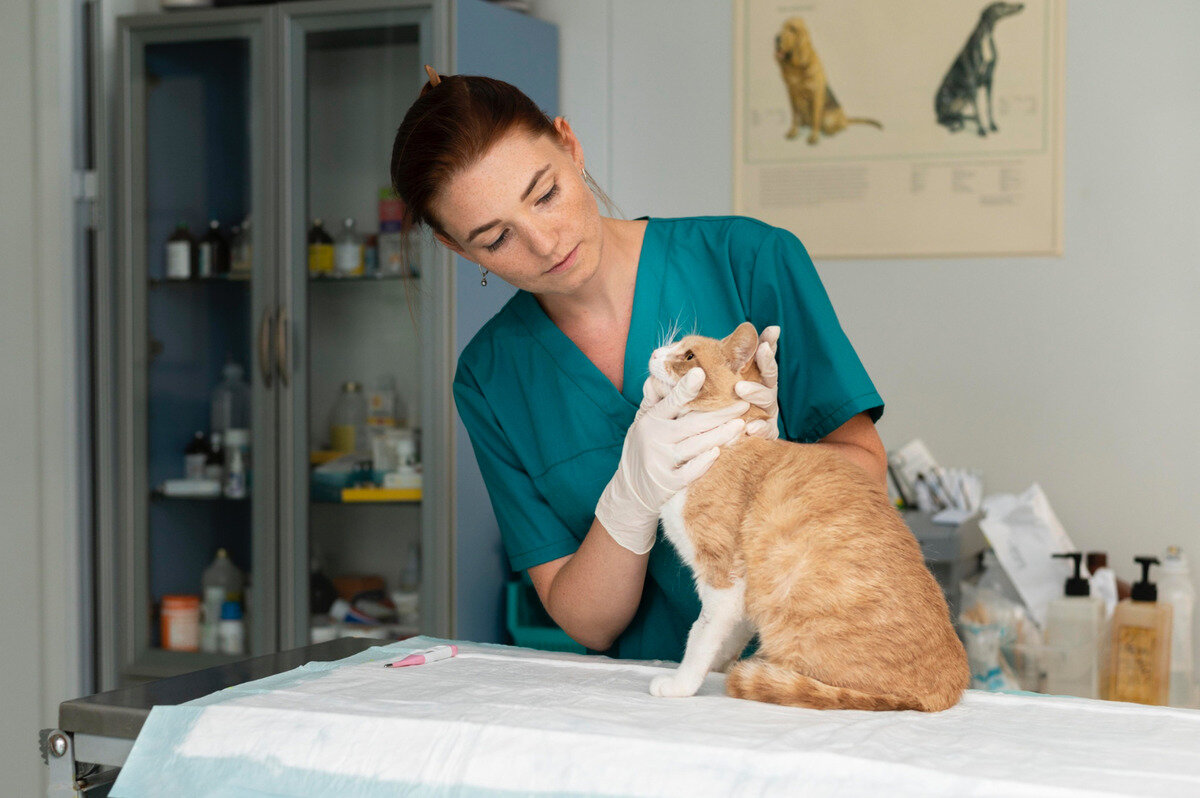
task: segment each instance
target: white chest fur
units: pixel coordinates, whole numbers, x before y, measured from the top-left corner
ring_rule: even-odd
[[[660,514],[665,535],[678,552],[681,558],[694,572],[696,564],[694,546],[684,524],[683,510],[686,504],[688,488],[676,493],[663,507]]]

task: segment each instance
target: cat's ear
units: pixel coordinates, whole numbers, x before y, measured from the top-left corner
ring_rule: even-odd
[[[743,322],[726,338],[722,342],[722,348],[731,369],[734,373],[740,374],[753,358],[758,346],[758,333],[751,322]]]

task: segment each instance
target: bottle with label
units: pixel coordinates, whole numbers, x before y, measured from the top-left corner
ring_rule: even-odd
[[[308,233],[308,268],[311,276],[330,276],[334,270],[334,243],[332,238],[324,228],[322,218],[315,218]]]
[[[185,478],[191,480],[205,479],[205,467],[207,463],[210,451],[203,432],[198,430],[193,438],[185,448],[184,456],[185,464]]]
[[[378,260],[381,273],[387,275],[405,275],[410,265],[405,257],[408,253],[404,249],[406,236],[404,232],[404,204],[390,187],[382,187],[379,194],[379,209]]]
[[[355,222],[353,218],[347,217],[343,222],[343,227],[335,241],[335,271],[338,276],[358,276],[363,274],[363,258],[362,243],[359,236],[355,230]]]
[[[167,279],[187,280],[196,275],[196,242],[188,230],[187,224],[181,221],[167,242],[166,263],[166,270],[165,275]]]
[[[212,653],[219,651],[218,634],[218,624],[221,618],[222,607],[228,601],[238,602],[242,600],[244,580],[243,574],[230,559],[226,549],[222,548],[217,551],[215,559],[204,571],[201,579],[203,602],[203,623],[201,629],[201,651]]]
[[[367,393],[368,411],[368,424],[373,427],[396,427],[398,421],[396,415],[396,400],[397,396],[394,381],[391,377],[383,376],[378,379],[373,388]]]
[[[363,452],[369,445],[367,433],[367,403],[362,391],[361,385],[357,382],[346,382],[332,412],[330,424],[330,439],[331,449],[344,453]]]
[[[251,403],[251,387],[244,381],[242,367],[236,362],[228,360],[222,370],[223,380],[213,391],[210,404],[210,430],[213,435],[224,435],[227,430],[234,428],[248,429],[250,425]],[[225,442],[222,436],[223,446]]]
[[[1045,626],[1046,674],[1045,693],[1057,695],[1069,695],[1090,698],[1099,698],[1099,658],[1105,620],[1104,602],[1099,598],[1091,595],[1088,581],[1081,576],[1082,553],[1073,552],[1051,555],[1056,558],[1069,558],[1074,560],[1074,575],[1065,581],[1064,595],[1051,601],[1048,607]]]
[[[219,221],[213,219],[209,225],[209,229],[205,236],[200,242],[198,248],[198,269],[197,273],[199,277],[210,277],[229,272],[229,253],[228,244],[220,231]]]
[[[1189,571],[1187,559],[1178,546],[1169,546],[1160,570],[1159,591],[1160,601],[1171,606],[1173,619],[1170,664],[1169,702],[1171,706],[1190,708],[1195,706],[1196,700],[1194,693],[1194,616],[1195,592]]]
[[[223,493],[227,498],[236,499],[246,498],[249,494],[250,480],[250,436],[248,428],[232,428],[225,431],[224,438],[225,463]]]
[[[210,436],[210,448],[206,462],[204,473],[206,479],[222,482],[224,474],[224,458],[222,446],[222,432],[213,432]]]
[[[1172,622],[1172,606],[1157,601],[1157,586],[1149,580],[1150,565],[1160,564],[1157,557],[1134,557],[1142,568],[1142,580],[1133,584],[1131,598],[1119,601],[1111,622],[1111,635],[1105,699],[1156,705],[1167,705],[1169,697],[1169,674]]]
[[[251,274],[253,263],[253,252],[251,220],[248,215],[238,230],[236,237],[231,246],[231,263],[230,274],[235,277],[246,278]]]
[[[222,607],[218,629],[218,643],[220,653],[228,655],[241,655],[245,653],[245,631],[241,604],[234,601],[225,601]]]

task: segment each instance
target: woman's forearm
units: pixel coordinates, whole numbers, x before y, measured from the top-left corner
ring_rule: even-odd
[[[640,603],[645,579],[648,554],[635,554],[614,541],[600,522],[595,521],[577,551],[559,568],[552,581],[547,596],[546,609],[558,625],[576,641],[594,650],[607,650],[631,621]]]

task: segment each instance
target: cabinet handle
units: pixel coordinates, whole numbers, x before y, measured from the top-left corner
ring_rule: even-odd
[[[288,341],[287,337],[288,327],[288,317],[286,308],[281,307],[277,321],[276,352],[276,358],[281,384],[285,388],[289,386],[290,378],[290,368],[288,354]]]
[[[260,367],[261,374],[266,387],[271,389],[273,380],[273,364],[271,360],[272,348],[270,344],[270,338],[272,330],[272,314],[269,309],[264,312],[261,323],[258,343]]]

